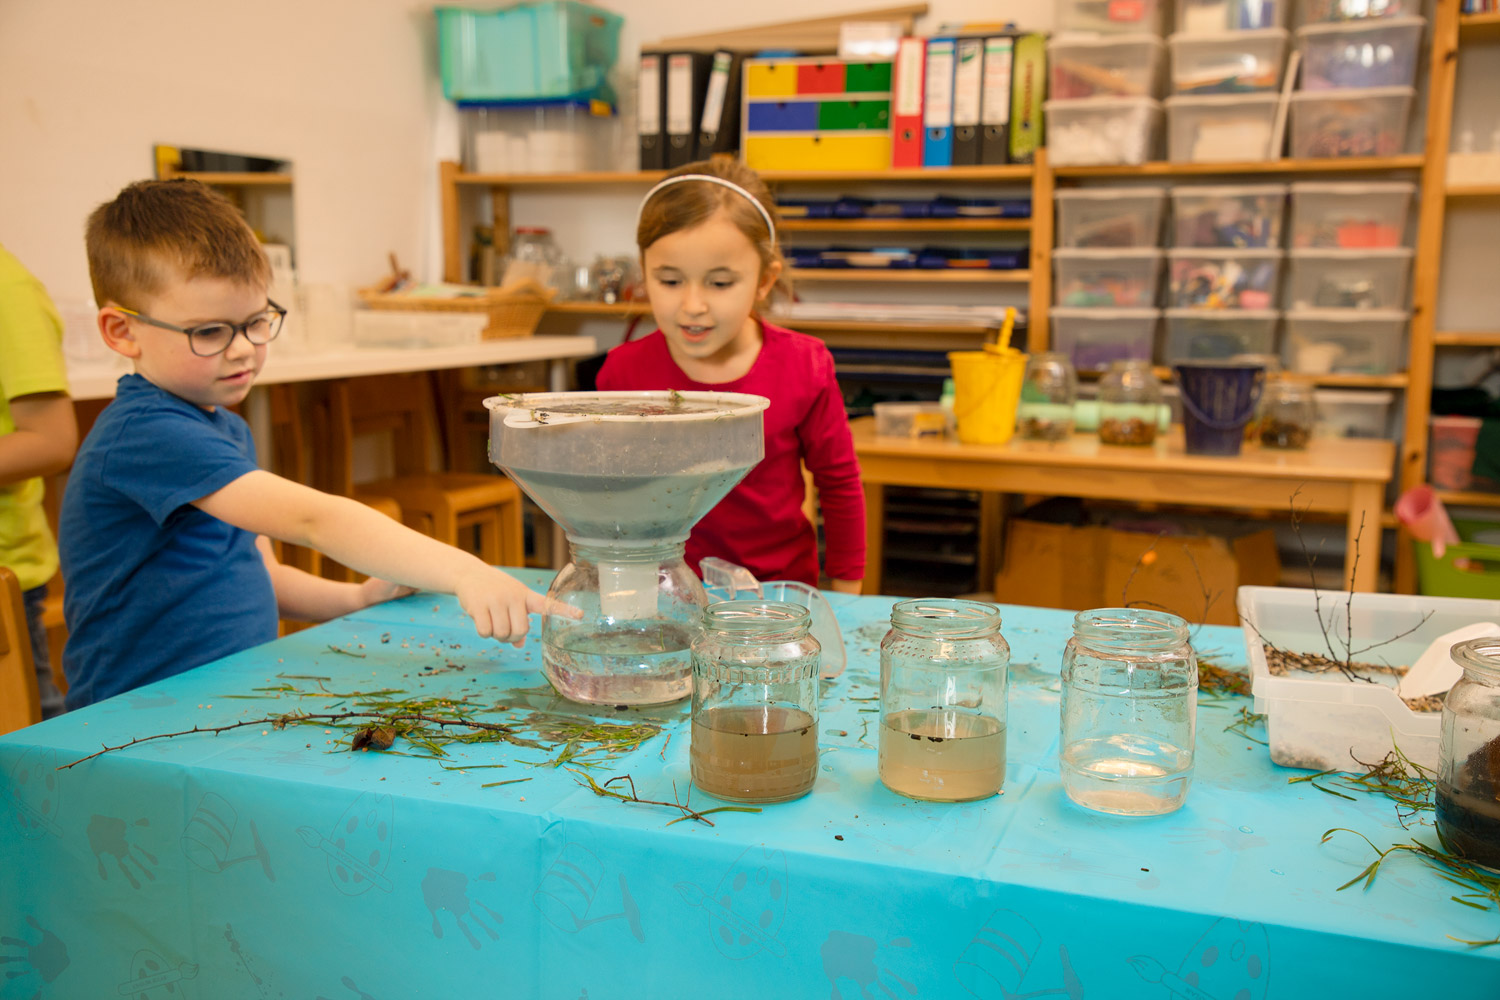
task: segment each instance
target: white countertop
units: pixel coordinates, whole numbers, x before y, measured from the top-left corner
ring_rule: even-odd
[[[598,352],[594,338],[587,336],[531,336],[482,341],[477,343],[442,347],[418,348],[351,349],[325,353],[270,353],[256,384],[310,381],[410,371],[429,371],[486,365],[587,357]],[[69,368],[70,395],[77,400],[112,398],[119,376],[129,371],[128,367],[76,367]]]

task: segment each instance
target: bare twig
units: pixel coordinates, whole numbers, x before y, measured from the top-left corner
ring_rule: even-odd
[[[660,806],[680,811],[683,815],[671,821],[667,825],[686,819],[695,820],[709,826],[715,825],[705,817],[711,814],[725,811],[759,813],[762,809],[751,806],[721,806],[701,811],[693,810],[681,801],[647,800],[639,797],[630,774],[619,775],[602,783],[597,782],[591,775],[579,770],[568,768],[571,773],[583,780],[578,783],[592,790],[596,795],[614,798],[621,801]],[[612,783],[624,781],[631,788],[628,795],[609,787]]]

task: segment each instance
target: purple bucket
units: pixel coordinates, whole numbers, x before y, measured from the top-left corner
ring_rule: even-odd
[[[1173,365],[1182,399],[1185,445],[1187,454],[1234,456],[1239,455],[1245,427],[1256,412],[1265,378],[1264,366],[1252,363],[1224,361],[1184,362]]]

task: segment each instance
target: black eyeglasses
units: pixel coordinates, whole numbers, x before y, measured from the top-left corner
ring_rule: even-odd
[[[190,350],[197,356],[213,357],[226,351],[237,334],[243,334],[252,345],[263,345],[274,339],[280,332],[287,310],[269,299],[267,309],[243,323],[214,322],[187,328],[157,320],[140,312],[119,306],[119,311],[149,325],[185,334],[189,339]]]

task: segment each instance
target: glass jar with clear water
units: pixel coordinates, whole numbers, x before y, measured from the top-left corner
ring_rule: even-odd
[[[1046,352],[1033,355],[1027,361],[1017,413],[1017,427],[1022,438],[1037,440],[1061,440],[1071,436],[1074,424],[1074,408],[1077,398],[1077,374],[1070,357],[1063,352]]]
[[[820,646],[811,633],[811,613],[806,606],[789,602],[731,601],[711,604],[703,613],[701,634],[692,644],[693,687],[690,762],[693,786],[718,798],[746,802],[776,802],[797,798],[810,791],[816,778],[818,757],[817,735]]]
[[[1188,794],[1194,763],[1197,667],[1185,620],[1169,613],[1138,609],[1114,608],[1083,611],[1074,616],[1074,633],[1064,649],[1061,678],[1061,776],[1066,795],[1075,802],[1092,810],[1122,815],[1157,815],[1179,809]]]
[[[898,602],[891,611],[891,627],[880,646],[881,679],[878,766],[880,779],[890,790],[912,798],[937,801],[965,801],[990,797],[1001,790],[1005,774],[1008,670],[1011,650],[1002,635],[1000,609],[985,603],[952,599],[923,599]]]
[[[1440,834],[1456,853],[1486,867],[1500,870],[1500,637],[1481,637],[1453,645],[1450,656],[1464,670],[1461,678],[1446,694],[1442,713],[1439,774],[1435,795],[1436,824]]]
[[[1099,432],[1100,441],[1106,444],[1148,446],[1155,442],[1163,396],[1161,384],[1148,359],[1125,359],[1115,361],[1100,380],[1098,392]]]

